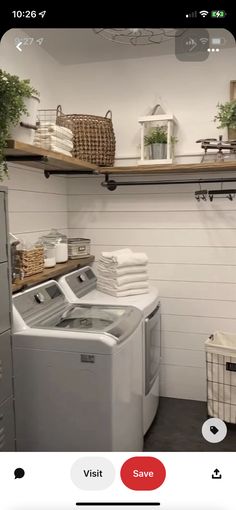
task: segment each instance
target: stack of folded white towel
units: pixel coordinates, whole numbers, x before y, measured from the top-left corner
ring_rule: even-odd
[[[41,123],[39,128],[37,129],[34,140],[34,145],[44,148],[48,150],[59,152],[67,156],[72,156],[73,144],[73,132],[69,129],[62,126],[59,126],[54,123]]]
[[[111,252],[102,252],[98,262],[97,271],[97,289],[103,292],[118,297],[147,293],[149,288],[148,285],[148,275],[147,268],[148,258],[145,253],[136,253],[129,249],[123,249]]]

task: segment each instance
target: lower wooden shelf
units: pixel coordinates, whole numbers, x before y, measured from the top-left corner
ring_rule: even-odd
[[[12,292],[14,293],[18,291],[23,289],[23,288],[38,284],[53,278],[61,276],[65,274],[78,268],[83,267],[90,264],[94,261],[95,257],[93,255],[83,258],[70,260],[64,263],[57,264],[55,267],[46,269],[42,272],[29,277],[27,277],[22,280],[18,279],[12,285]]]

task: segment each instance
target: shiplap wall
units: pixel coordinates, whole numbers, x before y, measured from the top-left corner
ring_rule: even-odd
[[[60,177],[56,177],[46,180],[41,170],[14,165],[9,165],[9,178],[4,180],[2,184],[8,187],[9,194],[8,198],[9,204],[9,223],[10,231],[23,241],[31,243],[36,241],[42,235],[48,232],[52,228],[56,228],[67,233],[67,187],[66,178]]]
[[[205,137],[217,137],[222,134],[227,136],[226,130],[219,131],[214,120],[217,110],[216,105],[229,99],[230,80],[235,80],[235,64],[236,52],[235,48],[222,48],[219,53],[209,53],[207,60],[199,62],[181,62],[172,54],[153,57],[116,60],[107,62],[97,62],[70,66],[66,66],[66,71],[58,86],[62,88],[62,102],[64,111],[70,113],[76,112],[99,115],[104,115],[108,109],[112,109],[114,130],[116,135],[116,158],[133,159],[140,157],[140,126],[138,122],[139,117],[150,114],[155,104],[161,104],[164,110],[174,114],[178,122],[178,128],[176,134],[178,141],[175,147],[175,151],[180,163],[182,155],[197,153],[202,154],[200,144],[196,144],[197,139]],[[225,31],[224,36],[229,39],[229,33]],[[72,83],[77,83],[79,87],[72,87]],[[127,164],[134,164],[131,160]]]
[[[166,396],[205,400],[206,390],[204,341],[214,331],[219,329],[236,333],[236,202],[231,202],[225,198],[217,198],[212,202],[196,202],[194,192],[199,186],[193,185],[119,188],[113,193],[101,187],[101,178],[84,177],[79,179],[72,178],[68,179],[69,207],[69,231],[72,236],[90,237],[92,241],[92,252],[97,258],[102,250],[113,250],[128,246],[135,251],[145,251],[149,258],[149,272],[151,283],[159,288],[162,310],[162,353],[161,394]]]

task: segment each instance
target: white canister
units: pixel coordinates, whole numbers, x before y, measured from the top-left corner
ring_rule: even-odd
[[[47,268],[54,267],[56,264],[56,246],[53,244],[49,243],[45,243],[44,246],[44,267]]]
[[[24,101],[28,114],[22,114],[20,121],[18,125],[10,129],[10,138],[14,139],[14,140],[28,144],[33,144],[36,130],[37,112],[40,102],[39,98],[35,96],[28,97]]]
[[[56,244],[56,263],[62,263],[67,261],[68,259],[68,246],[67,242],[65,242],[58,240]]]

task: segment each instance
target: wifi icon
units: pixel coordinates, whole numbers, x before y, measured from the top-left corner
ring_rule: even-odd
[[[205,45],[206,44],[208,43],[208,38],[203,38],[205,37],[201,38],[200,39],[201,44]]]
[[[201,11],[199,11],[199,13],[202,17],[206,17],[209,13],[209,11],[203,10]]]

